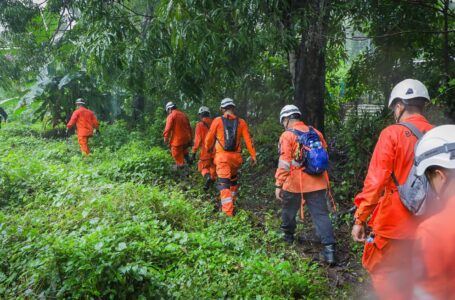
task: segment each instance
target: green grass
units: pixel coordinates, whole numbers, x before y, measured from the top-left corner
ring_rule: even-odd
[[[191,299],[238,298],[274,299],[295,298],[327,298],[326,281],[318,266],[302,258],[294,251],[285,248],[275,230],[266,230],[256,227],[249,212],[241,210],[233,219],[213,212],[213,206],[191,186],[184,192],[171,170],[172,162],[167,151],[153,146],[138,134],[129,133],[118,124],[106,129],[102,137],[91,144],[96,146],[91,157],[83,159],[74,136],[67,142],[63,139],[45,139],[38,126],[29,127],[18,123],[8,123],[0,132],[0,274],[0,298],[34,299],[38,298],[107,299],[187,298]]]

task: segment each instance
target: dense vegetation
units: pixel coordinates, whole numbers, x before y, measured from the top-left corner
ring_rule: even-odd
[[[10,114],[10,122],[0,128],[0,298],[128,298],[326,298],[355,297],[357,284],[364,278],[359,265],[359,246],[351,244],[349,237],[351,215],[339,213],[352,207],[352,198],[361,188],[370,156],[380,130],[392,121],[389,112],[381,107],[386,102],[392,86],[403,79],[413,77],[428,85],[433,105],[428,115],[435,125],[455,120],[455,38],[455,4],[448,0],[423,1],[261,0],[229,1],[193,0],[0,0],[0,104]],[[301,243],[289,249],[280,242],[278,206],[273,197],[273,176],[277,161],[276,145],[281,129],[278,123],[278,110],[286,103],[296,103],[304,113],[304,121],[324,131],[330,150],[330,177],[339,212],[332,214],[340,251],[340,266],[330,271],[311,261],[318,245]],[[171,99],[187,112],[194,126],[199,105],[208,105],[216,115],[220,99],[227,96],[235,99],[239,115],[247,119],[258,151],[259,165],[254,169],[247,160],[241,171],[240,209],[236,218],[228,219],[218,213],[216,192],[201,193],[202,180],[196,172],[185,178],[172,171],[170,155],[162,140],[165,116],[164,104]],[[75,137],[65,138],[63,125],[67,121],[78,97],[84,97],[102,122],[101,136],[92,139],[93,154],[87,160],[81,157]],[[374,113],[363,113],[360,104],[374,104]],[[312,233],[307,220],[298,233]]]
[[[114,151],[107,139],[98,143],[94,155],[87,159],[80,156],[74,140],[51,139],[43,138],[39,132],[12,122],[1,130],[1,201],[0,225],[1,229],[0,250],[0,294],[2,298],[126,298],[163,298],[286,297],[322,297],[327,294],[324,288],[325,279],[314,263],[301,258],[294,250],[286,250],[279,242],[276,225],[264,224],[265,228],[259,230],[250,217],[250,212],[242,211],[232,220],[213,212],[213,206],[205,195],[198,194],[196,187],[184,190],[185,185],[178,184],[170,170],[171,161],[165,150],[152,147],[139,136],[130,135],[122,146]],[[116,130],[116,124],[110,129],[106,128],[106,138]]]

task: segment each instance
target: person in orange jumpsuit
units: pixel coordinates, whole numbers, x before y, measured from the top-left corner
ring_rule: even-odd
[[[188,117],[182,112],[178,110],[176,105],[172,102],[168,102],[166,105],[166,111],[168,115],[167,117],[166,124],[163,134],[164,142],[169,144],[171,149],[171,154],[175,161],[177,168],[181,168],[185,166],[185,159],[188,164],[192,163],[189,153],[188,148],[190,147],[192,139],[192,129]]]
[[[351,233],[354,241],[365,243],[362,264],[370,274],[372,282],[378,296],[382,299],[409,299],[410,295],[409,281],[411,277],[409,273],[411,261],[409,253],[412,249],[413,242],[417,225],[417,219],[401,202],[396,184],[392,181],[392,172],[400,185],[405,182],[414,160],[414,149],[417,138],[406,126],[395,124],[385,128],[380,135],[372,156],[363,189],[354,199],[357,209],[354,216],[356,221]],[[396,123],[403,122],[410,123],[422,132],[429,131],[433,127],[422,114],[424,106],[430,99],[426,87],[419,81],[411,79],[406,79],[395,86],[391,93],[389,105],[393,112]],[[372,232],[367,238],[366,233],[366,223],[371,215],[368,225],[372,228]]]
[[[330,264],[335,264],[334,249],[335,240],[333,232],[333,228],[329,216],[329,212],[327,204],[328,186],[328,176],[327,171],[317,174],[309,174],[304,171],[304,166],[294,159],[294,154],[299,148],[296,135],[289,130],[293,129],[302,132],[308,132],[311,128],[300,120],[301,114],[300,110],[294,105],[285,105],[280,113],[280,122],[285,129],[280,138],[279,145],[279,162],[275,176],[276,180],[275,184],[276,188],[275,197],[282,202],[282,223],[281,228],[284,233],[284,240],[290,244],[294,243],[294,237],[296,226],[296,216],[298,211],[301,207],[303,201],[308,207],[318,235],[324,247],[321,256],[322,260]],[[323,148],[327,149],[327,144],[322,134],[315,129],[313,129],[319,137]]]
[[[221,101],[220,109],[223,115],[213,120],[205,141],[205,147],[208,149],[215,147],[215,157],[214,161],[216,166],[216,173],[218,178],[217,183],[217,187],[220,192],[222,211],[228,216],[233,216],[235,204],[234,204],[237,199],[238,189],[238,182],[237,173],[243,162],[241,154],[241,137],[244,141],[252,159],[252,165],[256,165],[256,154],[246,121],[234,115],[235,103],[231,98],[226,98]]]
[[[414,247],[413,262],[414,285],[413,290],[413,299],[455,299],[455,178],[455,125],[444,125],[435,128],[426,133],[419,142],[416,148],[416,175],[421,176],[425,174],[436,197],[427,199],[428,201],[436,201],[432,205],[443,206],[439,211],[422,222],[417,229],[417,239]]]
[[[194,162],[197,151],[201,149],[198,165],[198,169],[199,171],[205,179],[205,183],[204,190],[208,190],[210,186],[216,178],[216,169],[215,165],[213,161],[214,157],[214,153],[209,151],[205,146],[204,142],[212,122],[212,120],[210,117],[210,112],[209,108],[205,106],[200,106],[198,113],[200,120],[196,126],[195,131],[194,145],[192,149],[192,159]]]
[[[88,139],[93,136],[94,128],[99,132],[99,124],[94,112],[86,108],[84,99],[80,98],[76,100],[77,109],[73,113],[67,125],[67,130],[75,126],[76,126],[77,135],[79,144],[82,152],[87,156],[89,155]]]

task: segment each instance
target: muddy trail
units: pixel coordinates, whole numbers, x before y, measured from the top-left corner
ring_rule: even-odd
[[[362,268],[361,261],[362,245],[353,243],[350,235],[352,219],[351,206],[337,203],[337,209],[331,215],[337,242],[336,249],[337,264],[333,266],[328,266],[320,261],[319,254],[322,248],[313,226],[310,215],[306,209],[304,220],[298,222],[296,233],[296,241],[290,249],[297,251],[303,258],[307,258],[317,263],[323,271],[329,283],[327,287],[330,291],[331,299],[375,299],[367,272]],[[237,209],[242,209],[252,213],[252,223],[261,230],[268,230],[265,225],[267,218],[272,218],[275,226],[273,230],[280,231],[281,206],[274,197],[274,188],[273,181],[275,169],[268,164],[258,168],[252,168],[247,163],[239,174],[240,180],[240,188],[239,199],[236,205]],[[180,188],[190,194],[196,190],[201,192],[203,185],[201,176],[194,166],[185,176],[181,176],[178,184]],[[221,207],[217,191],[214,186],[210,190],[194,196],[201,196],[212,204],[214,213],[221,211]]]

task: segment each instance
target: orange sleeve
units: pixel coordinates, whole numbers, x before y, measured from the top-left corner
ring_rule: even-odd
[[[204,126],[200,123],[199,122],[196,126],[195,130],[194,145],[192,151],[192,153],[196,153],[199,148],[202,147],[202,142],[203,144],[202,137],[202,130],[201,125]]]
[[[395,158],[396,143],[390,131],[387,128],[381,132],[373,153],[370,163],[367,175],[364,182],[363,190],[355,197],[354,202],[357,207],[355,218],[363,222],[365,222],[377,206],[379,200],[384,191],[386,185],[391,179],[391,175]]]
[[[212,123],[206,137],[205,141],[205,145],[206,149],[212,149],[215,143],[216,134],[218,126],[219,123],[221,119],[220,118],[216,118]]]
[[[164,130],[163,135],[165,142],[168,142],[172,133],[174,122],[174,114],[172,114],[168,116],[166,121],[166,125]]]
[[[281,135],[279,143],[279,154],[280,154],[278,166],[275,175],[275,179],[276,179],[275,183],[276,187],[282,187],[286,180],[290,174],[291,165],[293,157],[292,156],[292,147],[291,140],[286,137],[286,132]]]
[[[67,128],[71,128],[75,125],[77,121],[79,116],[79,112],[77,110],[75,111],[74,111],[67,125]]]
[[[251,157],[255,160],[256,160],[256,151],[254,147],[252,139],[248,130],[248,127],[245,121],[243,119],[240,125],[241,127],[241,133]]]

